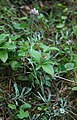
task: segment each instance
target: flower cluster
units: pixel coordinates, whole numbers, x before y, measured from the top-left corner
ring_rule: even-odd
[[[35,15],[38,16],[39,14],[38,9],[37,11],[34,7],[33,9],[31,9],[30,13],[31,15]]]

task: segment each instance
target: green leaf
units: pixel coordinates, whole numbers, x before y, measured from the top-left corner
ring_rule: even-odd
[[[32,57],[33,57],[35,61],[39,63],[41,58],[41,53],[33,49],[30,51],[31,58]]]
[[[10,35],[8,34],[1,34],[0,37],[0,44],[1,44],[6,41],[6,37]]]
[[[73,61],[75,65],[76,68],[77,66],[77,54],[73,54]]]
[[[54,50],[58,51],[60,50],[56,47],[50,47],[46,45],[45,46],[42,42],[40,45],[41,49],[42,47],[44,52],[53,51]]]
[[[72,70],[70,69],[74,68],[74,63],[67,63],[66,62],[65,67],[67,70]]]
[[[26,22],[22,22],[20,26],[24,29],[29,26],[28,25]]]
[[[11,40],[16,40],[21,37],[20,35],[16,35],[14,36],[12,35],[10,36]]]
[[[76,36],[77,34],[77,25],[73,27],[73,31]]]
[[[75,87],[72,88],[73,91],[77,91],[77,86]]]
[[[61,16],[62,19],[65,20],[67,19],[67,16]]]
[[[58,6],[61,7],[66,7],[61,3],[59,3]]]
[[[17,77],[18,80],[25,81],[28,79],[27,76],[23,75],[21,75]]]
[[[14,25],[13,25],[15,29],[18,29],[19,30],[24,28],[20,26],[22,25],[18,23],[14,23]]]
[[[18,118],[21,119],[28,118],[29,116],[29,112],[27,111],[25,111],[21,109],[19,112],[19,114],[17,114]]]
[[[64,26],[65,25],[61,23],[57,25],[56,28],[63,28]]]
[[[18,70],[16,69],[20,68],[21,64],[17,61],[13,61],[10,63],[13,70]]]
[[[8,104],[8,107],[14,110],[16,110],[16,105],[12,104]]]
[[[16,83],[14,83],[14,86],[16,97],[19,96],[19,91],[18,87]]]
[[[14,50],[16,49],[16,45],[14,43],[6,42],[2,47],[3,49]]]
[[[51,82],[48,80],[46,80],[45,84],[49,87],[51,87]]]
[[[42,111],[42,108],[41,107],[37,107],[37,110]]]
[[[46,120],[48,119],[44,116],[40,119],[42,120]]]
[[[27,42],[20,41],[19,43],[18,41],[18,44],[21,49],[21,50],[26,51],[27,51],[29,47],[29,43]]]
[[[23,57],[26,56],[26,52],[22,50],[18,50],[17,52],[19,57]]]
[[[49,64],[45,65],[42,65],[42,69],[47,73],[50,74],[53,78],[54,76],[54,71],[53,67]]]
[[[0,57],[1,61],[5,63],[7,61],[8,57],[8,52],[5,50],[0,50]]]
[[[22,21],[27,19],[28,17],[29,16],[25,16],[18,19]]]
[[[23,109],[23,110],[27,108],[31,108],[31,105],[28,103],[23,104],[20,108],[21,109]]]
[[[66,8],[62,11],[65,13],[68,12],[68,8]]]
[[[35,84],[39,85],[40,83],[38,79],[36,79],[35,82]]]
[[[48,48],[44,49],[44,52],[53,51],[54,50],[58,51],[60,50],[56,47],[46,47]]]

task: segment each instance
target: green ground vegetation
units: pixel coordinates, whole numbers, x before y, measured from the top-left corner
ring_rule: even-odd
[[[59,120],[57,119],[64,120],[77,120],[77,1],[71,0],[73,1],[59,0],[37,0],[33,1],[17,0],[0,0],[0,117],[3,119],[10,120]]]

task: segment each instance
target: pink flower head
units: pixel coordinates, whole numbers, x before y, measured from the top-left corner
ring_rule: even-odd
[[[31,8],[30,14],[37,15],[39,15],[38,9],[37,11],[34,7],[32,10]]]

